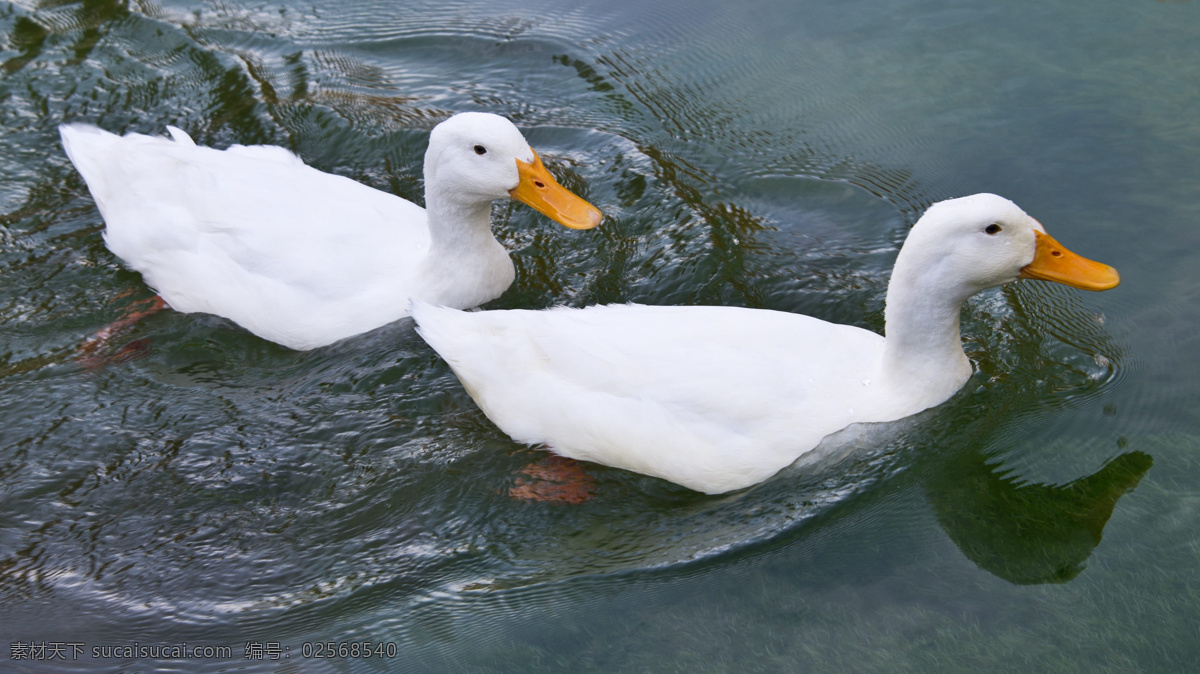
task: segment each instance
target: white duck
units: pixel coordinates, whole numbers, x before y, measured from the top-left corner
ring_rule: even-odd
[[[65,151],[85,180],[106,223],[105,243],[176,311],[210,313],[229,318],[258,336],[294,349],[310,349],[377,328],[407,315],[410,297],[459,309],[476,306],[500,296],[515,278],[514,264],[490,230],[490,202],[512,196],[570,228],[585,229],[599,225],[601,212],[557,184],[512,122],[491,113],[460,113],[432,130],[424,165],[426,208],[345,178],[312,169],[283,147],[233,146],[224,151],[197,146],[186,133],[168,126],[172,139],[135,134],[120,137],[91,126],[76,124],[59,127]]]
[[[519,443],[544,443],[557,454],[656,476],[705,493],[721,493],[760,483],[819,444],[824,437],[853,423],[894,421],[948,400],[967,380],[973,370],[960,345],[960,305],[973,293],[1025,277],[1051,280],[1094,291],[1116,287],[1120,278],[1114,268],[1074,255],[1048,236],[1041,225],[1008,200],[988,193],[935,203],[914,226],[898,256],[887,294],[885,337],[866,330],[789,313],[730,307],[666,307],[621,305],[527,311],[464,312],[417,303],[413,310],[420,334],[446,360],[488,417]]]

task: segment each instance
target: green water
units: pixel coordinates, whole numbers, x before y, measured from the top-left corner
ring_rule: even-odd
[[[1200,382],[1200,142],[1200,2],[988,3],[931,0],[569,3],[347,1],[342,3],[0,2],[0,669],[8,671],[563,671],[844,672],[949,671],[1189,671],[1200,659]],[[458,110],[487,110],[513,118],[563,182],[607,213],[602,229],[569,232],[522,206],[497,205],[494,230],[517,262],[517,283],[492,308],[623,302],[742,305],[799,312],[879,330],[889,269],[908,228],[931,201],[986,190],[1012,198],[1072,250],[1119,268],[1123,285],[1099,295],[1033,282],[976,295],[963,310],[964,337],[978,373],[958,395],[938,409],[848,438],[844,451],[733,495],[706,497],[655,479],[589,465],[597,496],[579,506],[514,501],[507,493],[541,452],[512,442],[486,419],[407,320],[313,352],[296,353],[257,339],[218,317],[159,312],[122,337],[122,357],[99,369],[76,362],[78,344],[152,293],[104,248],[100,214],[58,144],[57,124],[82,120],[119,132],[182,127],[205,145],[271,143],[294,149],[307,163],[419,202],[421,158],[431,126]],[[229,648],[215,659],[91,657],[94,648],[179,646]],[[394,657],[315,657],[315,642],[394,644]],[[12,659],[19,644],[81,644],[79,660]]]

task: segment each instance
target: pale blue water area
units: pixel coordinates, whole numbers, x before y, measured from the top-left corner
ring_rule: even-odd
[[[1200,381],[1200,2],[987,3],[928,0],[705,2],[178,2],[0,2],[0,670],[195,671],[613,672],[1188,671],[1200,660]],[[908,228],[932,201],[987,190],[1013,199],[1069,248],[1120,269],[1122,286],[1098,295],[1033,281],[975,296],[963,311],[964,335],[978,374],[948,403],[906,421],[848,437],[848,450],[725,497],[704,496],[656,479],[589,465],[597,494],[579,506],[521,501],[507,493],[542,451],[514,443],[486,419],[408,320],[308,353],[264,343],[223,319],[161,311],[122,336],[123,358],[97,369],[76,362],[78,345],[153,293],[103,246],[101,216],[58,142],[57,124],[83,120],[116,132],[160,133],[171,123],[208,145],[267,143],[289,147],[311,165],[420,202],[421,161],[430,128],[453,111],[490,110],[513,119],[561,180],[607,213],[600,230],[569,232],[523,206],[497,205],[494,228],[519,268],[516,284],[489,309],[619,302],[739,305],[793,311],[880,330],[887,276]],[[230,649],[214,659],[91,657],[93,648],[181,645]],[[394,644],[394,657],[313,657],[313,643]],[[14,659],[21,644],[82,644],[80,660]]]

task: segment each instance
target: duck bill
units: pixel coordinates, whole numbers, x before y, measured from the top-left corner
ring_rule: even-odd
[[[539,156],[534,151],[534,163],[527,163],[516,159],[519,176],[519,184],[509,192],[511,197],[528,205],[550,218],[571,229],[590,229],[599,225],[602,218],[601,212],[589,203],[563,187],[555,180],[544,166]]]
[[[1102,291],[1116,287],[1120,281],[1119,273],[1111,266],[1090,260],[1071,252],[1048,235],[1041,232],[1035,232],[1036,240],[1035,256],[1032,262],[1021,270],[1020,278],[1047,280],[1090,291]]]

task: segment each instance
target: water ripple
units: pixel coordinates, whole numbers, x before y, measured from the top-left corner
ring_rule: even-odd
[[[908,229],[928,203],[993,179],[997,192],[1023,183],[971,151],[1009,101],[1004,91],[950,91],[981,72],[981,54],[991,45],[1023,68],[1030,59],[991,39],[952,56],[894,36],[897,13],[848,12],[819,31],[816,21],[767,22],[744,6],[718,2],[554,7],[365,1],[329,7],[262,3],[18,3],[0,11],[0,275],[0,418],[0,604],[37,627],[64,620],[106,639],[188,634],[191,639],[404,638],[414,643],[454,644],[482,606],[469,638],[508,639],[503,623],[539,605],[554,617],[614,587],[692,578],[782,549],[805,561],[832,537],[855,547],[910,551],[915,566],[938,554],[935,543],[894,540],[916,529],[950,548],[937,520],[973,521],[970,490],[952,489],[969,470],[1035,484],[1067,484],[1148,445],[1151,433],[1178,432],[1180,453],[1196,423],[1189,369],[1156,353],[1190,353],[1197,295],[1187,273],[1174,275],[1168,299],[1144,307],[1153,283],[1130,276],[1129,295],[1090,297],[1042,283],[977,295],[963,311],[963,329],[977,374],[954,400],[904,423],[849,429],[795,468],[744,492],[709,498],[655,479],[590,465],[596,496],[578,507],[516,501],[508,493],[542,451],[512,443],[479,412],[448,369],[404,321],[314,352],[295,353],[256,339],[220,318],[162,312],[139,323],[126,337],[129,359],[96,370],[75,361],[79,343],[151,292],[104,249],[99,213],[59,147],[55,127],[66,120],[158,134],[170,122],[207,144],[272,143],[291,148],[310,164],[420,202],[427,129],[456,111],[485,109],[513,117],[562,183],[602,207],[608,220],[595,232],[567,232],[520,205],[496,205],[494,231],[513,255],[518,281],[490,309],[618,302],[735,304],[796,311],[879,330],[890,265]],[[961,45],[997,14],[926,9],[918,33]],[[1128,251],[1114,224],[1094,228],[1098,246]],[[886,572],[861,564],[822,573],[878,580]],[[1122,252],[1142,272],[1165,261]],[[1099,205],[1070,213],[1106,224]],[[1190,270],[1190,258],[1177,250],[1169,265]],[[1182,532],[1190,510],[1171,510]]]

